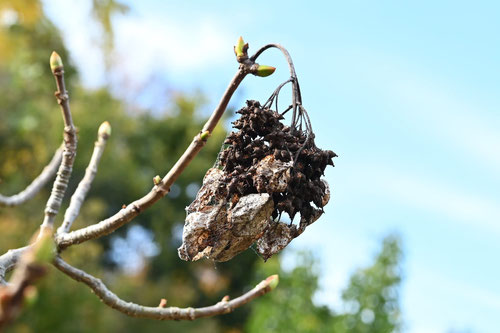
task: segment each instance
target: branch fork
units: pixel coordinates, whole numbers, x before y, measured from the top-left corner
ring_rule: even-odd
[[[260,65],[254,61],[266,48],[279,46],[271,44],[261,49],[252,57],[248,57],[248,46],[241,37],[235,47],[236,59],[240,65],[215,109],[199,133],[195,135],[190,145],[168,173],[162,178],[156,176],[153,180],[154,186],[145,196],[125,206],[114,215],[98,223],[73,231],[71,229],[96,174],[98,165],[107,141],[111,133],[111,128],[107,122],[103,123],[99,129],[94,151],[84,176],[71,198],[70,205],[66,211],[62,225],[52,234],[55,217],[58,213],[71,175],[77,148],[77,132],[72,119],[69,103],[69,99],[64,80],[64,65],[59,55],[54,51],[50,58],[50,66],[56,82],[57,90],[54,95],[60,107],[64,123],[64,144],[62,149],[58,150],[49,164],[25,191],[11,197],[0,196],[0,205],[13,206],[24,202],[36,194],[58,169],[51,193],[46,205],[45,214],[37,240],[33,245],[9,251],[0,257],[0,284],[6,285],[5,274],[16,266],[15,276],[30,277],[26,272],[23,253],[30,253],[30,249],[45,240],[48,233],[53,237],[56,249],[52,264],[68,277],[85,284],[107,305],[130,316],[169,320],[189,320],[231,312],[236,308],[274,289],[278,283],[278,276],[274,275],[261,282],[255,287],[241,296],[230,300],[228,295],[215,305],[199,308],[188,308],[166,307],[166,300],[162,300],[159,306],[149,307],[124,301],[109,290],[101,280],[65,262],[60,255],[67,247],[109,234],[130,221],[167,194],[173,184],[206,143],[226,109],[232,96],[247,74],[251,74],[262,77],[270,75],[275,71],[275,67]],[[295,73],[291,64],[291,73],[293,78]],[[0,296],[4,295],[1,288]]]

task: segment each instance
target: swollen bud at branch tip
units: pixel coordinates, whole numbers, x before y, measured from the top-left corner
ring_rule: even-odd
[[[57,52],[53,51],[50,58],[50,64],[51,70],[54,70],[59,67],[63,67],[63,63],[61,57],[59,56]]]
[[[111,129],[110,123],[108,121],[104,121],[100,126],[98,130],[98,135],[102,137],[107,138],[111,135],[112,130]]]
[[[156,175],[153,179],[154,185],[159,185],[161,181],[161,177],[158,175]]]
[[[237,57],[245,56],[244,55],[244,50],[245,44],[243,38],[240,36],[235,47],[234,48],[235,53]]]
[[[277,275],[272,275],[267,278],[259,283],[256,287],[257,288],[262,289],[269,288],[271,292],[273,290],[277,287],[277,286],[279,282],[279,276]]]
[[[270,276],[265,280],[270,284],[268,285],[271,290],[274,290],[277,286],[279,282],[279,277],[277,274]]]
[[[269,76],[275,72],[276,68],[274,67],[263,65],[259,65],[256,71],[255,75],[262,77],[266,77]]]

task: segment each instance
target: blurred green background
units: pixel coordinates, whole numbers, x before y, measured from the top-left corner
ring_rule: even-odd
[[[371,265],[354,272],[342,295],[343,311],[336,313],[313,302],[318,285],[318,267],[322,264],[309,253],[286,253],[297,258],[293,265],[284,265],[279,255],[265,263],[250,249],[227,263],[216,263],[206,260],[190,263],[183,262],[177,256],[185,213],[183,208],[191,202],[205,172],[213,164],[227,130],[219,125],[207,145],[177,182],[168,196],[111,236],[70,248],[63,255],[69,262],[103,279],[112,290],[124,299],[151,306],[159,304],[161,298],[166,298],[171,306],[204,306],[215,303],[225,295],[238,296],[270,274],[280,273],[280,285],[275,291],[227,315],[187,322],[162,322],[128,317],[105,306],[85,285],[77,283],[53,269],[41,284],[39,299],[9,328],[11,332],[151,332],[159,330],[177,332],[388,332],[401,330],[403,321],[399,309],[399,286],[401,279],[401,245],[397,236],[390,235],[383,242]],[[60,144],[62,137],[62,118],[53,94],[55,87],[48,63],[51,52],[55,49],[63,58],[74,121],[79,130],[79,147],[68,194],[72,193],[83,174],[91,155],[99,124],[107,119],[112,124],[113,130],[90,193],[74,226],[78,228],[102,220],[148,191],[156,174],[164,175],[182,153],[204,122],[206,97],[196,92],[177,91],[169,93],[170,103],[159,97],[155,113],[118,99],[106,88],[91,91],[81,86],[78,73],[70,58],[61,37],[61,33],[46,16],[39,1],[29,0],[1,0],[0,13],[4,19],[0,27],[0,191],[6,195],[16,193],[27,185],[38,174]],[[44,206],[50,192],[50,186],[46,186],[34,199],[18,208],[0,208],[0,253],[25,245],[42,220]],[[104,55],[113,49],[111,17],[115,12],[126,13],[126,7],[113,0],[94,0],[92,4],[96,22],[103,30],[101,45]],[[8,21],[8,15],[15,15],[16,20]]]

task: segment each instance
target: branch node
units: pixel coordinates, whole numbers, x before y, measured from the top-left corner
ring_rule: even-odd
[[[135,213],[139,214],[141,212],[141,208],[137,205],[136,204],[132,204],[132,209]]]
[[[57,99],[59,105],[60,104],[61,104],[68,100],[69,100],[69,94],[68,96],[67,92],[62,92],[56,91],[54,94]]]
[[[202,131],[204,132],[200,132],[200,138],[201,140],[206,142],[211,135],[210,131]]]

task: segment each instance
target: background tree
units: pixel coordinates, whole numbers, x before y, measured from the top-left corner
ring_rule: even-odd
[[[400,243],[399,239],[394,236],[390,236],[383,240],[382,249],[371,266],[364,269],[360,269],[351,276],[349,285],[343,292],[342,297],[348,312],[338,317],[334,327],[341,332],[345,331],[356,332],[392,332],[400,330],[401,326],[399,299],[399,286],[402,280],[400,263],[402,255]]]
[[[258,269],[260,276],[264,276],[270,271],[279,271],[280,281],[279,287],[265,298],[253,305],[251,314],[246,324],[246,332],[379,332],[395,332],[400,330],[401,324],[399,305],[399,287],[401,280],[401,260],[402,254],[399,239],[395,236],[388,236],[383,241],[381,250],[375,257],[373,264],[366,268],[357,270],[351,277],[350,281],[342,295],[342,311],[336,313],[323,306],[316,305],[313,301],[313,297],[318,289],[318,264],[310,254],[304,253],[300,254],[297,266],[291,272],[283,271],[280,267],[280,262],[278,258],[272,258],[265,264],[259,264]]]

